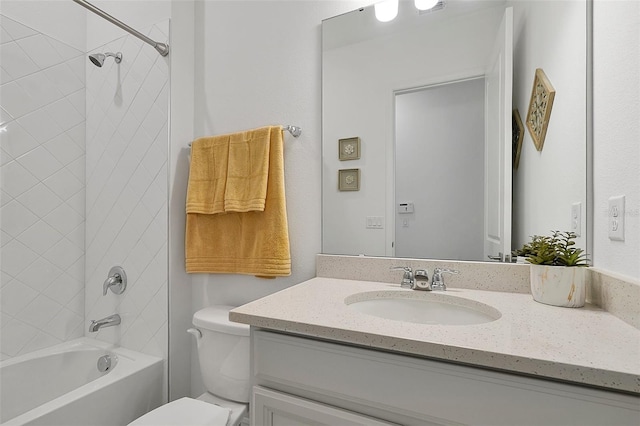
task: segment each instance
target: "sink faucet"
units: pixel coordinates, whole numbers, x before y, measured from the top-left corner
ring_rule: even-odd
[[[99,320],[92,320],[89,328],[89,332],[96,332],[102,328],[106,327],[110,327],[118,325],[121,323],[121,318],[119,314],[114,314]]]
[[[403,270],[404,272],[403,277],[401,281],[401,287],[403,288],[414,289],[415,287],[415,281],[412,268],[408,267],[404,266],[406,267],[391,267],[390,270]]]
[[[457,274],[460,272],[456,270],[439,268],[435,268],[433,272],[432,279],[429,290],[438,290],[445,291],[446,287],[442,273]]]

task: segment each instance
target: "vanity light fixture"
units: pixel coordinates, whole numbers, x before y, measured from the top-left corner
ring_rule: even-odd
[[[381,22],[388,22],[392,20],[397,16],[398,12],[399,0],[384,0],[375,4],[374,7],[376,19]]]
[[[423,11],[431,9],[435,6],[437,5],[439,0],[414,0],[414,2],[415,6],[418,10]]]

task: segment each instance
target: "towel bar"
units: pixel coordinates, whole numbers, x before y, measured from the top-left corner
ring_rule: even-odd
[[[296,137],[296,138],[300,136],[302,132],[302,130],[300,127],[291,125],[283,125],[283,130],[286,130],[290,132],[292,136]],[[191,141],[188,145],[189,149],[191,146]]]

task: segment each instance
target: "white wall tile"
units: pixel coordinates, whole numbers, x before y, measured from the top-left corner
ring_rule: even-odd
[[[26,285],[17,280],[12,280],[0,289],[0,300],[2,313],[12,317],[18,313],[33,300],[38,296],[38,293]]]
[[[38,66],[33,61],[21,48],[16,42],[11,42],[0,45],[0,61],[3,65],[4,70],[15,79],[20,78],[38,71]]]
[[[76,143],[71,138],[67,132],[65,132],[55,137],[46,143],[44,146],[56,159],[64,165],[67,165],[71,163],[75,160],[84,155],[84,151],[78,147]]]
[[[84,282],[78,281],[71,277],[70,275],[63,273],[45,290],[44,294],[53,300],[63,305],[66,305],[74,299],[74,297],[84,291]]]
[[[24,168],[28,170],[40,181],[44,180],[62,168],[63,166],[49,151],[42,146],[39,147],[18,158],[17,160]]]
[[[42,256],[56,265],[63,269],[67,269],[83,255],[83,251],[66,239],[63,239],[55,245]]]
[[[19,195],[16,199],[23,205],[39,217],[42,218],[63,203],[63,200],[59,197],[43,183],[40,183]]]
[[[39,220],[32,226],[19,235],[16,239],[29,247],[39,255],[43,254],[63,238],[63,234],[55,229],[44,221]]]
[[[167,186],[166,164],[167,158],[167,130],[168,114],[165,106],[168,102],[168,92],[164,88],[168,82],[168,72],[153,68],[157,60],[157,52],[143,52],[141,42],[128,36],[117,41],[125,58],[118,68],[111,63],[110,68],[96,69],[87,68],[87,108],[90,112],[87,118],[87,172],[86,261],[85,311],[89,316],[109,315],[116,309],[123,318],[119,334],[111,329],[101,330],[95,338],[111,342],[117,342],[126,347],[165,357],[167,348],[166,338],[159,337],[159,329],[167,327],[167,305],[163,309],[152,301],[167,279],[166,218]],[[103,297],[100,290],[109,268],[117,263],[123,266],[128,276],[129,284],[125,293],[117,296]],[[93,111],[100,111],[102,119],[92,118]]]
[[[63,235],[67,235],[84,222],[84,217],[79,214],[68,205],[63,203],[42,219]]]
[[[52,119],[50,115],[43,109],[38,109],[33,112],[18,118],[17,121],[21,126],[41,144],[42,144],[63,132],[62,127]]]
[[[60,304],[43,295],[39,295],[28,305],[19,312],[16,316],[17,319],[38,329],[43,329],[54,317],[62,308]]]
[[[2,349],[2,353],[11,356],[18,355],[23,348],[30,340],[34,338],[38,331],[37,329],[29,325],[15,319],[11,319],[7,325],[2,328],[2,333],[0,333],[0,346]]]
[[[62,98],[48,105],[44,108],[55,122],[65,131],[70,129],[85,121],[84,120],[84,115],[77,111],[70,101],[65,98]]]
[[[38,67],[40,69],[44,69],[63,62],[63,60],[59,53],[47,41],[48,37],[41,34],[37,34],[32,36],[16,40],[16,42],[20,47],[31,59]]]
[[[2,166],[0,173],[3,189],[6,193],[15,198],[24,192],[36,185],[38,181],[31,173],[16,161],[14,160]]]
[[[42,293],[56,278],[60,276],[63,272],[60,268],[42,257],[39,257],[17,276],[17,279],[39,293]]]
[[[38,109],[65,96],[56,88],[56,85],[47,77],[47,73],[43,72],[38,72],[16,80],[16,82],[30,97]]]
[[[5,131],[0,133],[0,145],[4,151],[14,158],[17,158],[38,146],[38,142],[15,121],[12,121],[5,125]],[[4,103],[4,98],[1,98]]]
[[[16,40],[27,37],[37,34],[37,31],[34,30],[25,25],[18,22],[5,16],[0,16],[0,25],[5,32],[11,37],[11,40]]]
[[[81,182],[72,174],[67,169],[63,168],[45,180],[44,184],[58,196],[64,200],[68,199],[79,191],[84,187],[84,184]]]
[[[13,237],[16,237],[34,224],[38,219],[36,216],[18,202],[14,200],[8,203],[0,209],[0,223],[3,230]]]
[[[13,81],[0,85],[0,97],[2,100],[3,109],[7,112],[14,118],[18,118],[35,110],[39,106],[39,101],[33,98],[15,81]]]

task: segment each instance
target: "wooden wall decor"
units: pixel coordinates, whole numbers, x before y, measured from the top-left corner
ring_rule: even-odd
[[[542,151],[555,95],[555,90],[551,83],[542,69],[536,69],[529,107],[526,120],[526,124],[537,150]]]
[[[512,117],[512,161],[513,169],[516,170],[518,169],[522,148],[522,143],[524,135],[524,127],[518,110],[517,108],[513,110]]]

